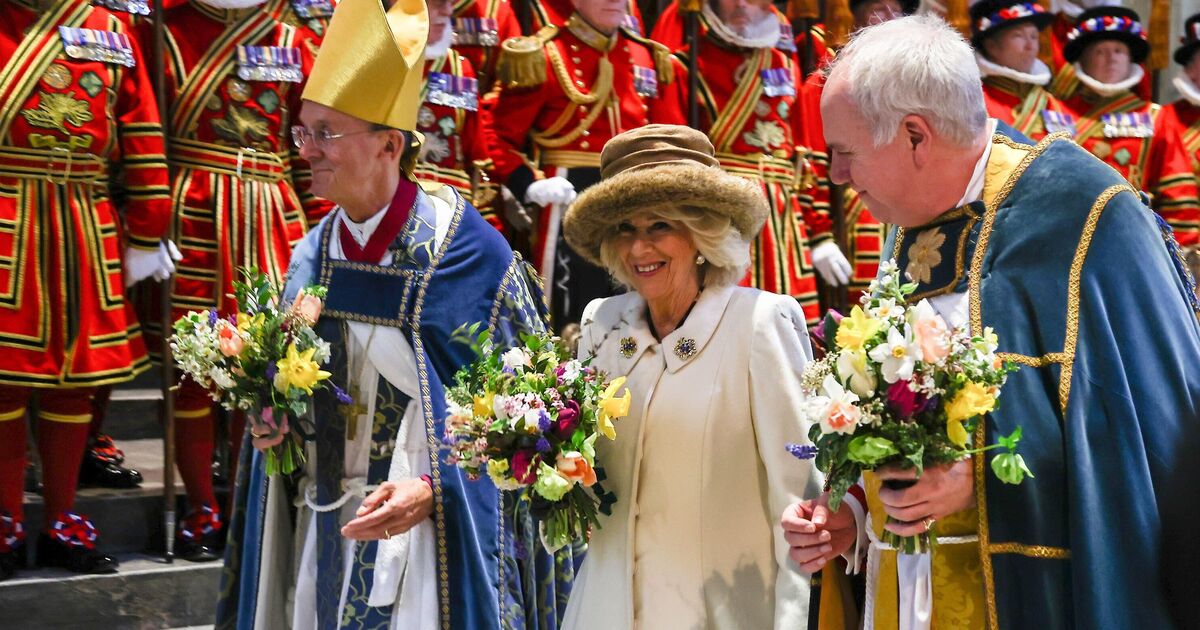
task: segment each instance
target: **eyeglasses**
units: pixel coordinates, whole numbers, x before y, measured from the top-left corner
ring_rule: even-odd
[[[311,140],[318,149],[322,150],[326,149],[331,141],[344,137],[377,131],[376,129],[367,129],[353,132],[349,132],[337,134],[330,133],[327,128],[322,128],[314,132],[303,126],[297,125],[291,127],[291,133],[293,144],[297,149],[301,149]]]

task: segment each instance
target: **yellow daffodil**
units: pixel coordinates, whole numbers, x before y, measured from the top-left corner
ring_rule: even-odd
[[[493,412],[495,393],[489,391],[483,396],[477,396],[473,397],[473,415],[480,418],[490,418]]]
[[[961,420],[948,420],[947,425],[947,434],[951,442],[960,448],[965,448],[969,437],[967,432]]]
[[[256,327],[261,325],[265,317],[263,313],[259,313],[252,317],[244,313],[239,313],[237,316],[237,327],[238,331],[244,333],[252,326]]]
[[[995,393],[988,388],[976,382],[968,381],[965,385],[946,406],[947,420],[961,422],[993,410],[996,400]]]
[[[622,396],[617,397],[617,392],[625,383],[626,377],[619,377],[611,382],[604,391],[598,404],[599,412],[597,422],[599,432],[609,439],[614,441],[616,434],[612,420],[628,415],[631,399],[631,394],[627,388]]]
[[[310,348],[302,353],[298,352],[294,344],[290,344],[287,349],[286,357],[275,364],[278,370],[276,381],[276,388],[284,391],[290,386],[305,390],[307,394],[312,394],[312,388],[320,381],[330,377],[331,373],[321,370],[319,365],[312,358],[317,348]]]
[[[855,350],[861,350],[866,342],[875,335],[881,324],[880,320],[871,318],[864,312],[860,306],[854,306],[850,314],[839,322],[836,334],[835,341],[839,347]]]

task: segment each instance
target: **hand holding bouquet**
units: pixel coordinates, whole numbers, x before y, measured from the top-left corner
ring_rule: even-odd
[[[900,466],[921,473],[924,467],[951,463],[998,447],[1006,450],[992,459],[992,471],[1005,483],[1018,484],[1031,473],[1016,450],[1021,428],[988,447],[974,445],[975,430],[986,414],[994,410],[1008,374],[1017,368],[996,357],[997,339],[990,327],[974,338],[965,328],[951,329],[926,300],[907,307],[904,300],[917,288],[914,284],[901,284],[895,263],[885,262],[869,296],[840,321],[831,312],[823,324],[828,353],[805,368],[802,385],[808,397],[805,413],[812,426],[809,436],[815,447],[788,445],[797,457],[816,457],[815,465],[826,474],[830,508],[837,510],[847,490],[866,472],[885,466]],[[928,550],[933,541],[929,532],[915,537],[899,537],[885,530],[884,541],[907,553]]]
[[[312,328],[321,312],[324,288],[314,287],[303,289],[291,305],[281,308],[278,301],[281,291],[257,270],[241,270],[246,281],[234,283],[238,312],[236,317],[220,318],[215,310],[189,313],[175,322],[171,345],[174,358],[186,377],[209,390],[211,397],[228,410],[245,412],[255,446],[265,451],[267,474],[290,473],[304,464],[303,440],[289,427],[289,420],[305,416],[313,392],[331,385],[342,402],[348,402],[348,396],[327,381],[331,373],[319,369],[329,358],[329,346]]]
[[[597,510],[600,505],[595,444],[599,435],[615,440],[614,420],[627,415],[630,402],[629,390],[618,396],[624,377],[606,382],[603,374],[575,359],[560,339],[545,334],[522,336],[521,345],[505,351],[495,346],[488,332],[478,332],[478,325],[458,329],[455,336],[472,347],[479,359],[459,370],[454,387],[448,388],[444,443],[449,449],[448,463],[456,464],[474,480],[485,473],[501,491],[517,491],[531,503],[532,512],[543,521],[543,542],[551,551],[579,539],[586,540],[592,525],[599,527]]]

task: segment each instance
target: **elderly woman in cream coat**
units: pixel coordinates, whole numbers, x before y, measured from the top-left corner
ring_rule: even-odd
[[[800,374],[811,357],[803,312],[792,298],[736,286],[749,265],[749,244],[766,219],[767,205],[760,191],[748,182],[720,171],[707,136],[685,126],[652,125],[618,135],[605,146],[601,156],[602,181],[581,195],[564,216],[567,243],[630,289],[626,294],[591,302],[583,317],[578,353],[611,378],[626,376],[632,399],[630,415],[618,422],[616,441],[597,444],[597,459],[617,500],[592,536],[589,552],[571,594],[564,628],[737,629],[802,628],[807,623],[808,577],[792,565],[775,516],[814,480],[811,464],[791,458],[784,446],[790,442],[806,442],[807,427],[801,420]]]

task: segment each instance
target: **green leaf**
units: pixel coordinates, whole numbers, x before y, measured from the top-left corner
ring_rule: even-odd
[[[1033,474],[1026,465],[1021,455],[1012,452],[998,454],[992,459],[991,466],[996,475],[1002,482],[1014,485],[1020,484],[1026,476],[1034,478]]]
[[[1010,452],[1014,451],[1021,439],[1022,431],[1021,427],[1019,425],[1008,437],[1000,436],[998,439],[998,443],[1003,447]]]
[[[848,458],[852,461],[868,467],[872,467],[887,458],[900,452],[894,443],[886,438],[870,436],[858,436],[851,441],[847,449]]]
[[[825,347],[831,352],[835,349],[836,345],[835,341],[840,322],[836,319],[831,311],[826,314],[824,321],[823,331],[824,333]]]

